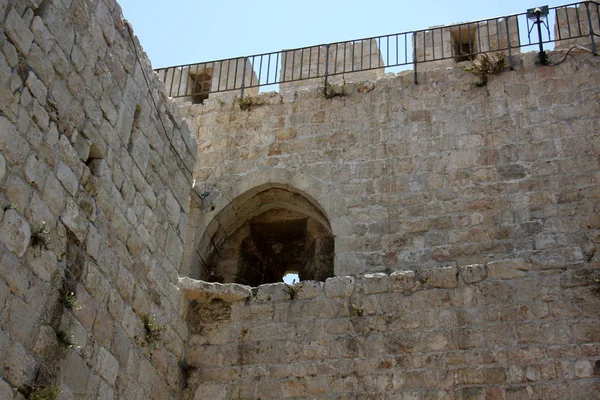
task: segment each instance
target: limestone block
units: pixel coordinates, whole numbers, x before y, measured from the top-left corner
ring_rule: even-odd
[[[80,243],[84,242],[87,232],[88,222],[84,214],[80,211],[78,207],[74,202],[74,201],[69,198],[66,201],[66,205],[60,217],[62,221],[66,228],[76,236]]]
[[[397,271],[390,274],[391,283],[391,287],[394,292],[398,292],[412,289],[415,285],[414,279],[415,275],[414,271]]]
[[[469,265],[460,267],[460,273],[464,282],[468,284],[476,283],[481,281],[487,278],[487,271],[484,265],[478,264]]]
[[[61,183],[64,187],[71,195],[71,196],[75,196],[79,187],[79,183],[76,175],[68,166],[61,162],[58,166],[56,176]]]
[[[58,262],[56,256],[54,252],[47,250],[39,249],[28,253],[28,262],[31,269],[38,277],[44,281],[49,282],[51,279],[51,277],[58,268]]]
[[[43,192],[43,198],[48,205],[51,210],[55,215],[59,215],[64,207],[65,201],[65,191],[62,186],[59,180],[51,174],[46,179],[46,180]]]
[[[168,217],[171,222],[176,225],[179,221],[180,217],[180,207],[177,201],[173,195],[169,190],[165,190],[165,208]]]
[[[22,135],[18,132],[16,127],[7,119],[1,116],[0,117],[0,152],[1,150],[8,163],[13,165],[24,164],[30,149],[29,145]]]
[[[193,300],[208,301],[213,298],[215,298],[230,302],[242,301],[250,297],[252,293],[251,287],[245,285],[233,284],[224,284],[213,282],[207,282],[185,277],[179,278],[179,286],[189,301]]]
[[[376,273],[374,274],[367,274],[362,276],[358,279],[357,286],[366,295],[370,294],[383,293],[389,292],[391,284],[391,279],[387,274],[383,273]]]
[[[513,279],[528,276],[527,269],[529,269],[528,263],[523,259],[513,259],[511,260],[503,260],[491,262],[487,264],[487,271],[490,278],[503,279]]]
[[[38,189],[44,188],[45,179],[48,174],[48,168],[46,164],[36,158],[32,153],[27,160],[24,170],[26,180],[33,186]]]
[[[323,291],[324,283],[316,281],[302,281],[298,282],[292,286],[295,293],[295,297],[293,298],[300,299],[312,299],[319,296]]]
[[[31,234],[30,224],[20,215],[13,209],[9,209],[4,213],[4,217],[0,223],[0,241],[11,251],[20,257],[24,255],[29,245]]]
[[[331,298],[345,298],[350,296],[353,294],[355,285],[355,278],[348,276],[344,277],[338,277],[328,278],[325,282],[324,288],[326,297]]]
[[[5,23],[4,30],[13,43],[14,43],[22,54],[27,55],[30,50],[32,42],[34,38],[33,34],[25,22],[13,7],[8,14]]]
[[[86,393],[90,372],[89,368],[86,363],[76,351],[72,349],[70,349],[66,358],[64,370],[63,374],[64,378],[64,384],[72,391],[74,395],[83,395]]]
[[[426,287],[445,288],[455,288],[458,283],[458,272],[456,267],[444,267],[446,268],[429,269],[421,271],[420,279]]]
[[[89,222],[88,227],[88,234],[86,238],[86,250],[89,255],[95,259],[98,260],[99,253],[101,241],[102,240],[100,235],[93,224]]]
[[[97,360],[95,364],[95,368],[100,374],[103,377],[112,385],[115,383],[119,369],[118,361],[105,347],[100,347]]]
[[[42,81],[38,79],[34,73],[30,71],[28,75],[25,83],[29,89],[29,90],[37,100],[42,106],[46,104],[47,90],[46,86]]]
[[[145,173],[148,163],[150,148],[147,140],[143,134],[140,129],[134,129],[132,133],[131,140],[131,147],[130,152],[131,156],[142,172]]]
[[[9,400],[13,398],[13,393],[11,388],[9,384],[3,380],[1,378],[0,381],[0,398]]]
[[[266,284],[258,286],[255,296],[256,300],[261,301],[277,302],[282,301],[289,300],[290,296],[287,286],[283,282],[279,283]]]
[[[34,358],[29,355],[24,347],[20,343],[15,341],[12,344],[8,350],[4,359],[0,361],[0,364],[5,374],[4,377],[9,383],[16,387],[22,387],[34,381],[38,365]]]

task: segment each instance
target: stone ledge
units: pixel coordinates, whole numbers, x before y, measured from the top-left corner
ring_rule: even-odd
[[[249,298],[252,294],[252,288],[249,286],[232,283],[227,284],[208,282],[185,277],[179,279],[179,287],[185,295],[188,300],[208,301],[214,299],[220,299],[224,301],[231,302],[241,301]]]
[[[457,267],[447,267],[418,270],[399,270],[390,274],[382,273],[361,274],[354,276],[340,276],[328,278],[325,282],[311,281],[302,281],[290,286],[282,282],[265,284],[255,287],[232,283],[212,283],[185,277],[179,280],[181,289],[188,300],[209,301],[213,299],[219,299],[229,302],[245,301],[249,299],[261,302],[279,302],[293,300],[307,300],[323,296],[327,298],[349,298],[357,289],[361,294],[370,295],[385,293],[402,293],[407,296],[417,291],[435,289],[454,289],[458,287],[475,284],[487,280],[517,280],[526,278],[528,274],[514,273],[507,273],[514,270],[522,272],[528,265],[522,258],[492,261],[485,264],[476,264]],[[496,268],[498,273],[489,273],[489,269]],[[581,279],[584,286],[589,280]]]

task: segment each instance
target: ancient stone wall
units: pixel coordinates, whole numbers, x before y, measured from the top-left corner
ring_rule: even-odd
[[[356,399],[364,398],[449,399],[589,399],[599,390],[598,282],[599,210],[598,59],[576,49],[557,67],[536,67],[534,54],[515,61],[515,69],[490,78],[486,87],[474,87],[475,77],[459,69],[421,72],[416,86],[410,73],[350,84],[332,100],[320,97],[316,89],[255,96],[245,110],[223,98],[209,98],[204,105],[180,107],[166,98],[163,88],[114,0],[0,0],[0,398],[21,400],[57,391],[59,399],[268,399],[291,398]],[[242,251],[249,271],[260,268],[276,277],[293,268],[318,281],[250,286],[209,283],[187,277],[210,279],[209,260],[216,259],[216,272],[235,280]],[[303,248],[276,272],[254,255],[262,240],[272,246],[260,253],[274,257]],[[180,114],[186,114],[193,136]]]
[[[191,176],[197,147],[175,104],[165,98],[163,85],[153,73],[148,61],[114,0],[1,0],[0,9],[0,399],[42,398],[41,388],[60,390],[59,399],[178,399],[181,378],[180,365],[188,333],[177,283],[190,203]]]
[[[205,237],[195,245],[201,257],[189,263],[197,266],[226,241],[229,220],[241,224],[268,201],[253,203],[256,193],[271,185],[299,194],[323,209],[335,238],[335,275],[462,265],[522,256],[536,265],[563,268],[586,265],[591,260],[597,260],[600,196],[599,166],[600,138],[597,127],[599,123],[599,59],[579,49],[557,67],[536,66],[536,53],[514,58],[516,68],[491,77],[486,86],[476,87],[477,77],[459,68],[420,72],[415,86],[411,72],[381,78],[375,82],[347,83],[346,95],[328,99],[321,97],[316,89],[281,94],[271,93],[260,95],[252,108],[241,111],[237,105],[208,100],[206,104],[182,108],[200,145],[194,177],[207,195],[192,223]],[[565,53],[550,54],[551,60],[560,60]]]
[[[597,328],[600,297],[595,279],[599,270],[546,269],[524,260],[512,259],[477,265],[348,277],[329,278],[326,282],[307,281],[291,286],[280,283],[260,286],[255,289],[239,285],[210,284],[184,279],[182,287],[191,303],[188,321],[192,330],[186,360],[190,374],[182,399],[415,399],[504,399],[585,400],[595,398],[600,390],[600,333]]]

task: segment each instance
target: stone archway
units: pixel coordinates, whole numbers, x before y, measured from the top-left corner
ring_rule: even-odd
[[[270,183],[253,188],[238,196],[218,212],[203,233],[198,245],[197,252],[201,262],[191,276],[204,280],[230,283],[235,282],[255,286],[266,283],[281,282],[284,275],[289,272],[297,272],[301,280],[323,280],[334,275],[334,238],[331,226],[325,212],[319,204],[307,194],[289,186]]]

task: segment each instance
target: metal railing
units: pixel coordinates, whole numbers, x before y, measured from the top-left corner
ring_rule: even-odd
[[[428,63],[450,61],[458,62],[472,59],[480,53],[505,52],[509,59],[524,48],[532,47],[544,54],[544,48],[564,49],[582,44],[591,45],[591,53],[596,54],[596,38],[600,33],[600,5],[594,1],[585,1],[549,8],[542,7],[543,14],[537,9],[517,14],[465,23],[360,39],[213,61],[160,68],[155,70],[164,83],[170,97],[190,97],[196,102],[202,102],[211,93],[238,91],[243,96],[245,90],[253,89],[257,93],[259,87],[279,84],[281,88],[315,82],[325,80],[337,75],[361,73],[365,79],[374,79],[390,68],[412,66],[416,82],[418,68],[427,68]]]

